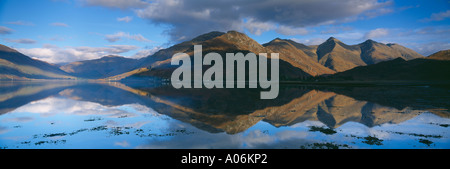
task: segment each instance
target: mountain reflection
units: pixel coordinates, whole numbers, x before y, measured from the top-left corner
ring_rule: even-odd
[[[370,127],[388,123],[399,123],[412,118],[423,112],[428,111],[442,117],[448,118],[448,98],[450,94],[448,88],[433,88],[397,87],[392,89],[376,87],[341,87],[307,86],[286,85],[281,87],[279,97],[273,100],[259,100],[259,90],[239,89],[174,89],[169,86],[153,88],[135,88],[161,103],[166,104],[171,109],[154,109],[159,112],[179,120],[190,123],[199,128],[212,132],[216,131],[220,132],[224,131],[231,134],[242,132],[262,120],[276,127],[289,126],[306,121],[319,121],[331,128],[336,128],[350,121],[360,123]],[[385,92],[377,94],[380,90]],[[403,94],[398,97],[396,94]],[[421,90],[417,92],[411,90]],[[404,94],[404,92],[413,94]]]
[[[397,124],[413,118],[425,111],[444,118],[449,118],[449,109],[450,91],[448,87],[432,86],[412,86],[384,87],[362,86],[356,87],[288,85],[281,85],[279,95],[275,100],[260,100],[260,90],[256,89],[176,89],[166,85],[159,85],[151,86],[140,83],[130,83],[126,84],[116,83],[39,82],[1,82],[0,87],[0,115],[4,115],[24,105],[53,96],[62,96],[72,100],[96,103],[105,106],[118,106],[128,104],[137,104],[150,108],[160,114],[166,115],[172,118],[192,125],[201,130],[211,133],[225,132],[229,134],[235,134],[245,131],[260,121],[266,122],[276,127],[290,126],[307,121],[319,121],[331,129],[339,127],[349,122],[355,122],[371,127],[387,123],[392,124]],[[78,112],[85,114],[102,112],[99,110],[95,111],[95,105],[92,111]]]

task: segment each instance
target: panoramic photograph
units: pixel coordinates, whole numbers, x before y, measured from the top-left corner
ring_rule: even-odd
[[[450,149],[450,1],[444,0],[425,1],[419,0],[214,0],[1,0],[0,5],[0,149],[240,149]],[[189,155],[176,157],[179,163],[240,163],[252,162],[265,164],[267,156],[259,154],[237,158],[227,156],[204,158]]]

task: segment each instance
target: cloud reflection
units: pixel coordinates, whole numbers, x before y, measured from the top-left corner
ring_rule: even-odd
[[[120,106],[112,106],[110,107],[102,105],[98,103],[83,101],[74,100],[62,97],[51,97],[46,99],[31,102],[28,104],[18,108],[10,113],[24,112],[35,113],[45,117],[46,116],[52,116],[61,113],[68,115],[102,115],[114,118],[121,117],[133,117],[137,114],[124,110],[120,109]],[[142,106],[138,105],[132,105],[136,106],[138,111],[147,112],[151,112],[151,110]]]

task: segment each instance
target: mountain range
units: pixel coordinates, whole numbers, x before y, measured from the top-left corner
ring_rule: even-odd
[[[431,55],[425,58],[419,58],[411,60],[406,60],[400,57],[392,60],[383,61],[376,64],[366,66],[362,66],[349,70],[343,72],[339,72],[330,76],[325,77],[325,81],[363,81],[367,82],[384,81],[392,81],[403,82],[407,81],[412,82],[412,81],[417,82],[426,81],[431,82],[446,81],[446,82],[450,81],[450,50],[444,50]]]
[[[105,78],[107,77],[116,75],[124,72],[133,70],[137,65],[139,63],[138,60],[113,55],[109,55],[98,59],[74,62],[58,67],[62,70],[74,76],[82,78],[91,79]]]
[[[0,44],[0,79],[81,79],[114,80],[138,79],[147,77],[170,78],[171,73],[178,67],[170,64],[172,56],[176,53],[185,53],[192,57],[194,52],[194,45],[202,45],[203,56],[210,52],[215,52],[223,56],[227,53],[234,53],[241,52],[245,54],[251,52],[256,54],[263,53],[279,53],[280,63],[280,80],[294,80],[317,79],[317,77],[324,77],[329,80],[434,80],[438,80],[442,77],[448,77],[449,51],[444,51],[425,57],[410,49],[398,44],[384,44],[369,39],[360,44],[348,45],[335,38],[331,37],[320,45],[306,45],[287,39],[277,38],[265,44],[260,44],[246,35],[237,31],[219,32],[215,31],[198,36],[191,40],[177,44],[140,59],[134,59],[111,55],[97,59],[73,62],[62,65],[56,65],[33,59],[11,48]]]

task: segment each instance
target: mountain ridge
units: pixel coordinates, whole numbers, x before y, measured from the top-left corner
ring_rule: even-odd
[[[378,53],[385,54],[396,50],[391,46],[403,50],[406,48],[396,44],[391,44],[387,45],[370,40],[365,41],[365,43],[373,43],[378,46],[389,47],[388,52],[377,52],[378,47],[373,50],[362,53],[361,49],[364,43],[353,45],[347,45],[338,39],[331,37],[326,41],[320,45],[316,46],[312,45],[308,46],[289,39],[284,39],[276,38],[269,42],[262,45],[242,33],[235,31],[228,31],[227,33],[221,32],[212,32],[201,35],[190,41],[186,41],[168,48],[160,51],[170,51],[170,53],[166,52],[162,55],[158,52],[145,58],[160,58],[153,60],[151,64],[146,64],[148,71],[153,71],[150,69],[156,67],[170,63],[171,55],[175,54],[175,51],[188,53],[193,50],[193,45],[202,44],[204,51],[209,49],[205,46],[228,46],[227,50],[233,51],[237,48],[250,51],[257,54],[261,51],[268,53],[273,52],[284,53],[288,56],[281,55],[280,59],[284,60],[292,65],[308,74],[308,76],[318,76],[326,74],[331,74],[348,70],[358,66],[363,66],[380,62],[381,61],[393,59],[399,57],[410,59],[424,57],[415,52],[411,55],[411,51],[398,51],[394,52],[396,56],[378,59]],[[286,44],[280,48],[276,48],[273,43],[278,41],[282,41]],[[149,76],[157,76],[159,70],[153,70],[155,73],[148,73]],[[132,73],[124,73],[120,77],[132,76]],[[143,72],[136,70],[144,67],[140,67],[133,70],[143,76]],[[312,59],[308,59],[304,56],[308,56]],[[199,38],[204,36],[209,38]],[[314,62],[318,62],[321,66]],[[183,49],[181,50],[173,50],[176,49]]]
[[[427,59],[442,60],[450,60],[450,50],[443,50],[441,51],[440,51],[430,55],[430,56],[427,57]]]
[[[125,72],[133,70],[136,66],[139,60],[116,55],[108,55],[98,59],[87,60],[74,62],[58,67],[73,76],[90,79],[95,79],[108,77],[116,75]]]
[[[151,55],[138,59],[133,59],[115,55],[109,55],[96,59],[79,61],[57,66],[28,57],[13,49],[0,44],[0,62],[0,75],[4,78],[13,76],[19,78],[23,76],[25,79],[60,78],[75,78],[109,80],[121,80],[131,76],[140,77],[152,77],[167,78],[176,67],[169,64],[172,56],[177,53],[186,53],[192,57],[194,45],[202,45],[203,52],[203,56],[208,52],[216,52],[224,56],[224,53],[234,53],[241,52],[245,54],[251,52],[256,54],[263,53],[278,53],[282,62],[280,66],[280,77],[286,80],[298,80],[327,75],[331,75],[350,70],[357,67],[366,66],[401,58],[407,61],[425,57],[410,49],[395,43],[384,44],[368,39],[361,43],[353,45],[347,45],[335,37],[331,37],[319,45],[307,45],[296,42],[290,39],[284,39],[276,38],[269,42],[260,44],[243,33],[235,31],[222,32],[214,31],[197,36],[191,40],[182,42],[158,51]],[[18,63],[33,67],[33,70],[41,69],[55,73],[50,75],[39,75],[37,76],[24,74],[22,69],[17,68]],[[21,56],[15,57],[11,57],[8,53],[16,54]]]
[[[434,82],[446,82],[446,83],[450,82],[450,60],[441,60],[421,58],[410,60],[406,60],[402,58],[395,58],[397,59],[380,62],[376,64],[365,66],[360,66],[343,72],[339,72],[328,77],[324,77],[324,82],[330,81],[335,82],[339,82],[339,81],[352,83],[355,82],[384,82],[388,81],[393,82]]]
[[[284,59],[285,60],[296,67],[297,67],[303,70],[309,74],[313,76],[316,76],[324,74],[332,74],[336,72],[332,70],[326,67],[325,67],[317,62],[311,57],[294,45],[292,41],[280,39],[275,39],[263,45],[265,47],[275,52],[279,53],[280,57],[280,59]]]
[[[16,50],[0,44],[0,79],[45,79],[47,78],[52,79],[73,79],[76,77],[71,76],[64,71],[60,69],[55,65],[42,61],[32,58],[21,53]]]

